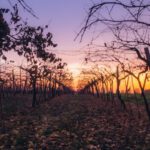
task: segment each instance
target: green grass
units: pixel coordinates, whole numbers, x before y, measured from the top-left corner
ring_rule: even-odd
[[[140,93],[136,93],[136,98],[134,94],[128,94],[128,96],[127,98],[125,94],[122,94],[122,99],[123,97],[124,101],[135,103],[142,104],[144,104],[144,101],[142,95]],[[147,97],[149,104],[150,102],[150,93],[146,93],[146,97]]]

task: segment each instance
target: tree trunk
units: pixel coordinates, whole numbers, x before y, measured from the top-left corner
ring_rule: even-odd
[[[2,98],[2,94],[1,96],[2,90],[2,85],[0,85],[0,116],[1,122],[0,120],[1,124],[1,131],[2,133],[5,132],[5,127],[4,120],[3,111]]]
[[[32,107],[35,107],[37,103],[36,96],[36,81],[33,81],[32,85],[33,91],[33,96],[32,103]]]
[[[97,85],[97,83],[93,84],[95,85],[96,93],[97,97],[99,97],[99,93]]]
[[[121,104],[124,110],[126,110],[126,106],[124,100],[122,98],[120,91],[120,82],[118,78],[117,80],[117,96],[120,101]]]
[[[138,82],[141,90],[141,94],[143,98],[145,106],[146,111],[149,119],[150,121],[150,110],[147,98],[146,97],[144,90],[139,79],[138,78]]]

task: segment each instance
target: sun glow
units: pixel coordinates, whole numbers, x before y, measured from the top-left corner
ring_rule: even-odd
[[[79,76],[81,69],[81,67],[79,63],[71,63],[73,64],[69,64],[68,67],[71,72],[72,72],[73,78],[73,86],[74,90],[77,90],[77,85]]]

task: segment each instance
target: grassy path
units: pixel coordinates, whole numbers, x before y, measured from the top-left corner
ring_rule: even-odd
[[[126,112],[123,112],[115,106],[113,107],[111,102],[104,102],[98,99],[88,96],[80,95],[65,95],[46,102],[35,109],[27,109],[21,112],[16,112],[16,114],[10,117],[5,120],[6,133],[0,135],[0,150],[150,150],[150,126],[144,115],[140,120],[135,116]]]

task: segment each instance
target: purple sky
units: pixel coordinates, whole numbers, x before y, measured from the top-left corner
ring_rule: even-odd
[[[53,39],[58,45],[55,51],[58,56],[62,58],[63,58],[64,61],[68,63],[72,71],[77,72],[80,66],[84,59],[84,55],[83,52],[79,53],[78,50],[82,50],[82,47],[86,45],[90,40],[90,37],[85,37],[83,42],[81,43],[79,42],[79,38],[77,41],[73,41],[77,33],[80,30],[84,20],[86,16],[86,13],[88,9],[92,2],[91,0],[26,0],[26,3],[32,8],[39,19],[35,18],[25,11],[21,9],[21,16],[25,19],[27,19],[30,24],[35,25],[44,25],[48,24],[49,26],[48,30],[53,33],[54,37]],[[9,7],[9,4],[7,0],[1,0],[1,5],[5,7]],[[11,59],[15,58],[14,54]],[[10,0],[11,2],[16,1],[14,0]]]
[[[37,0],[26,0],[27,2],[33,9],[39,18],[38,20],[30,16],[29,18],[29,22],[31,22],[34,24],[39,24],[43,25],[47,24],[49,25],[49,29],[54,35],[54,39],[58,45],[58,49],[68,49],[66,50],[74,49],[74,45],[78,47],[79,42],[74,42],[73,40],[76,34],[74,33],[78,32],[84,19],[86,14],[85,10],[88,9],[88,0],[38,0],[38,3]],[[27,14],[24,15],[27,16]]]

